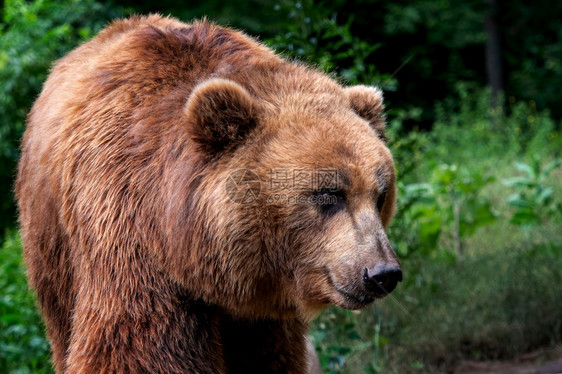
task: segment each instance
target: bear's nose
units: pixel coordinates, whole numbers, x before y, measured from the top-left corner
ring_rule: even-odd
[[[381,263],[383,264],[378,264],[374,267],[369,269],[365,267],[363,277],[363,282],[366,288],[378,296],[382,296],[388,294],[394,290],[398,282],[402,281],[402,272],[399,265],[394,263]]]

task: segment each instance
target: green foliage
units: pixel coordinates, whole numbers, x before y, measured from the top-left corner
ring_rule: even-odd
[[[21,241],[17,232],[11,232],[6,235],[0,251],[0,271],[3,275],[0,279],[0,373],[51,373],[49,348],[49,344],[45,337],[44,328],[35,304],[35,299],[27,287],[26,277],[22,259],[22,252]]]
[[[311,333],[311,339],[316,345],[322,367],[326,368],[326,373],[338,373],[345,364],[348,355],[357,349],[354,345],[361,342],[356,330],[356,324],[348,313],[341,313],[333,309],[325,312],[325,318],[317,322]]]
[[[464,173],[455,165],[442,164],[435,169],[432,175],[434,189],[433,193],[437,194],[436,199],[442,218],[443,224],[451,234],[458,259],[463,257],[463,239],[473,234],[477,228],[493,223],[495,219],[495,214],[492,210],[490,200],[482,193],[485,187],[495,179],[491,177],[485,177],[476,172]]]
[[[408,55],[415,56],[412,68],[424,79],[429,78],[447,83],[451,87],[461,79],[477,79],[476,72],[473,67],[469,65],[472,61],[463,55],[463,51],[484,43],[486,38],[482,24],[488,9],[483,3],[473,1],[457,2],[449,0],[437,1],[427,0],[413,2],[409,1],[387,2],[384,27],[386,35],[393,36],[408,36],[416,40],[423,38],[432,46],[428,49],[423,42],[411,45],[406,45]],[[448,51],[447,61],[437,62],[434,59],[445,47]]]
[[[380,334],[383,322],[382,318],[378,318],[375,323],[367,326],[359,326],[361,311],[342,311],[333,307],[323,313],[322,317],[314,323],[311,332],[311,337],[316,346],[320,361],[325,373],[330,374],[341,373],[345,368],[349,360],[354,361],[366,353],[373,355],[373,359],[366,363],[364,370],[368,373],[377,373],[381,368],[379,358],[383,358],[383,352],[388,343],[388,339]]]
[[[562,3],[556,1],[540,0],[535,2],[515,1],[509,2],[509,6],[505,6],[499,16],[501,23],[506,26],[501,31],[504,50],[504,62],[509,74],[506,83],[506,92],[511,96],[520,100],[533,100],[539,108],[549,108],[553,113],[555,118],[560,119],[562,115],[562,108],[559,104],[560,100],[560,93],[558,87],[562,86]]]
[[[437,248],[438,239],[441,233],[441,219],[431,185],[427,183],[419,183],[405,184],[399,181],[398,186],[400,201],[400,206],[395,220],[389,230],[389,235],[392,241],[393,247],[401,258],[404,258],[415,252],[427,254],[434,252]]]
[[[447,160],[447,164],[454,164],[471,169],[478,169],[482,172],[497,176],[498,166],[509,166],[515,159],[529,158],[533,156],[550,158],[560,154],[562,147],[562,138],[555,122],[548,111],[538,111],[533,101],[517,101],[513,98],[505,101],[501,97],[497,99],[500,106],[493,108],[489,105],[491,98],[489,90],[465,84],[459,83],[456,88],[456,92],[446,99],[436,103],[436,119],[432,130],[428,136],[432,145],[425,154],[425,167],[416,169],[415,176],[419,178],[424,174],[429,174],[436,166],[436,160]]]
[[[440,237],[445,233],[452,240],[455,251],[452,255],[462,259],[463,253],[463,239],[474,234],[477,228],[493,223],[496,217],[489,199],[483,194],[484,188],[494,180],[492,177],[485,177],[476,171],[470,174],[454,165],[441,164],[434,169],[430,180],[425,183],[399,184],[402,212],[390,234],[408,228],[410,235],[398,236],[400,240],[394,245],[400,255],[406,256],[414,250],[429,253],[435,251]]]
[[[560,343],[562,339],[562,326],[559,312],[562,307],[562,295],[556,286],[562,279],[562,275],[559,270],[562,266],[562,247],[557,244],[515,248],[465,259],[461,264],[451,266],[435,258],[430,261],[410,258],[404,266],[406,271],[417,265],[419,269],[407,276],[414,278],[392,295],[395,300],[385,300],[375,305],[373,312],[385,317],[381,334],[388,338],[389,346],[382,358],[382,373],[449,372],[460,359],[487,360],[508,358],[518,353],[535,349],[543,345]],[[373,322],[373,318],[364,318],[356,323],[360,326]],[[347,372],[360,372],[355,368],[350,368]],[[421,365],[423,370],[415,369]]]
[[[337,12],[308,0],[300,1],[286,0],[275,5],[275,10],[281,14],[287,14],[288,20],[285,33],[266,40],[267,44],[276,50],[301,59],[317,64],[320,69],[327,72],[333,72],[337,67],[336,74],[350,84],[365,84],[376,85],[387,90],[396,90],[396,80],[388,74],[383,74],[376,69],[375,65],[365,63],[368,57],[379,48],[381,44],[370,44],[353,35],[351,29],[353,22],[353,17],[348,18],[343,24],[339,23]]]
[[[542,167],[540,158],[534,157],[531,164],[527,164],[522,162],[515,162],[513,166],[524,175],[504,180],[504,184],[517,190],[518,191],[508,197],[508,203],[514,209],[514,213],[511,218],[510,222],[517,225],[523,225],[529,228],[540,224],[546,219],[552,217],[559,218],[562,211],[562,201],[555,201],[553,194],[553,188],[546,185],[547,179],[554,170],[560,167],[561,163],[560,159],[554,159]]]

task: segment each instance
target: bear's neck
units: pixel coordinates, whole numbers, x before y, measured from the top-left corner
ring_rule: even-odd
[[[307,365],[307,355],[305,337],[307,326],[302,322],[296,319],[279,320],[275,319],[265,319],[255,320],[235,319],[225,314],[221,321],[221,339],[223,347],[225,363],[232,373],[305,373]]]
[[[182,300],[184,316],[180,318],[187,343],[182,346],[191,351],[172,353],[172,357],[183,356],[199,357],[209,363],[209,372],[226,373],[307,373],[308,357],[305,338],[308,328],[306,323],[296,318],[292,319],[253,319],[237,318],[223,309],[203,302],[199,300],[194,300],[184,294]],[[192,344],[195,339],[199,344]]]

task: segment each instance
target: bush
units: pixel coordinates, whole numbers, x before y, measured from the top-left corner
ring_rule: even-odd
[[[35,299],[27,286],[25,271],[22,261],[22,250],[21,241],[17,232],[11,232],[6,235],[0,251],[0,271],[3,275],[0,279],[0,373],[51,373],[49,344],[45,337],[44,327],[35,304]]]
[[[417,260],[421,270],[395,296],[397,303],[384,302],[376,306],[374,311],[387,316],[382,332],[391,344],[384,362],[386,369],[380,372],[417,372],[417,368],[423,367],[422,372],[451,369],[460,359],[502,359],[546,345],[559,344],[562,340],[562,328],[559,312],[562,308],[562,301],[559,290],[554,286],[562,280],[562,274],[558,271],[562,266],[562,245],[549,245],[529,248],[522,247],[472,258],[458,265],[450,266],[438,261]]]
[[[555,159],[542,166],[541,161],[538,157],[533,157],[531,165],[521,162],[515,162],[514,167],[524,175],[504,180],[504,184],[517,190],[518,191],[508,197],[508,203],[515,210],[510,222],[514,224],[526,226],[529,230],[550,218],[559,219],[562,212],[562,202],[554,200],[553,188],[546,185],[547,180],[551,173],[560,167],[561,163],[560,159]]]
[[[374,65],[365,63],[368,57],[381,46],[367,43],[351,33],[352,18],[343,21],[338,18],[336,13],[311,0],[300,1],[286,0],[278,3],[275,8],[277,12],[287,15],[288,21],[285,25],[285,33],[265,41],[270,47],[291,57],[295,57],[315,64],[325,72],[332,73],[335,69],[335,75],[350,84],[358,84],[377,85],[384,89],[391,90],[396,90],[396,79],[390,75],[379,72]]]

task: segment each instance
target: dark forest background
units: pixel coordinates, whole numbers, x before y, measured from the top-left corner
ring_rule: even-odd
[[[329,308],[314,323],[311,334],[326,373],[357,373],[454,372],[466,361],[508,360],[530,353],[538,361],[561,354],[562,332],[562,193],[560,160],[562,148],[562,1],[448,0],[392,1],[369,0],[287,1],[252,0],[245,2],[227,0],[189,1],[8,0],[0,3],[0,227],[4,237],[0,251],[0,373],[50,372],[48,345],[32,294],[27,288],[12,191],[19,151],[18,147],[27,114],[53,62],[100,30],[113,19],[135,13],[157,12],[187,21],[205,17],[220,24],[242,29],[288,57],[304,60],[333,75],[346,84],[374,84],[384,89],[391,149],[395,155],[399,181],[399,210],[390,232],[391,241],[403,264],[406,279],[390,297],[359,313]]]

